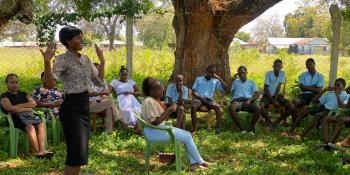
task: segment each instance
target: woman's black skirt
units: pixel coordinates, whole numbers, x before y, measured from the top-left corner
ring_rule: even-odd
[[[72,94],[66,94],[63,102],[60,108],[60,120],[62,124],[65,136],[66,145],[67,149],[67,156],[66,160],[65,165],[72,166],[80,166],[88,164],[88,143],[90,128],[89,102],[89,96],[87,91],[82,93]]]

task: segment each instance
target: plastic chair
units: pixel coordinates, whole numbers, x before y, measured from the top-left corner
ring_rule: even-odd
[[[176,140],[176,136],[173,134],[172,129],[171,127],[166,128],[162,128],[154,126],[155,125],[150,124],[141,118],[139,113],[137,113],[136,116],[137,119],[143,131],[144,131],[145,128],[149,128],[157,130],[164,131],[168,133],[170,137],[170,140],[158,141],[152,141],[148,140],[146,136],[145,137],[146,142],[145,159],[145,166],[147,170],[149,167],[149,161],[151,154],[151,149],[153,145],[164,145],[169,144],[174,145],[175,149],[175,157],[176,171],[178,171],[178,172],[182,170],[181,151],[181,142]]]

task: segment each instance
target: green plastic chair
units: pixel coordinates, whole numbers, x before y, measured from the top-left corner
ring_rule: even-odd
[[[28,140],[26,136],[26,133],[21,130],[14,127],[14,124],[11,116],[4,113],[0,110],[0,119],[1,127],[5,128],[4,143],[4,147],[6,151],[9,151],[11,157],[16,157],[18,153],[18,143],[19,141],[23,142],[24,149],[25,153],[28,153],[29,151],[29,144]]]
[[[24,149],[25,153],[29,153],[29,142],[27,138],[26,133],[19,129],[14,127],[14,124],[11,116],[6,114],[0,109],[0,119],[1,127],[5,127],[5,141],[4,145],[5,149],[9,151],[11,157],[14,157],[18,155],[19,141],[23,142]],[[46,122],[45,115],[42,113],[37,111],[33,111],[35,114],[39,116],[44,124],[44,128],[46,129]],[[47,144],[47,138],[45,138],[45,147]]]
[[[50,120],[46,120],[46,125],[49,125],[50,127],[51,128],[47,130],[47,135],[51,136],[52,141],[52,145],[58,145],[60,141],[60,135],[62,127],[61,128],[60,123],[56,118],[52,110],[53,109],[45,108],[36,108],[35,111],[42,112],[43,112],[43,116],[46,112],[47,113],[50,115]]]
[[[170,140],[166,141],[151,141],[146,138],[148,137],[145,137],[146,142],[145,159],[145,166],[147,170],[149,167],[149,161],[151,154],[151,149],[153,145],[163,145],[170,144],[174,145],[175,149],[175,157],[176,171],[178,171],[178,172],[182,170],[181,151],[181,142],[176,140],[176,136],[173,133],[171,128],[163,128],[157,127],[149,123],[142,119],[139,113],[136,113],[136,117],[142,129],[143,132],[145,128],[149,128],[157,130],[169,132],[168,133],[170,137]]]

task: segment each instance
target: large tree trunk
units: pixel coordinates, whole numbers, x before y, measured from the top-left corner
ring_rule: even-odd
[[[332,25],[333,37],[331,51],[330,69],[329,76],[329,86],[333,86],[334,83],[337,77],[338,60],[339,52],[340,35],[341,31],[341,20],[342,18],[341,13],[337,5],[333,4],[329,9],[331,17]]]
[[[0,30],[8,21],[9,20],[15,16],[18,19],[22,22],[26,24],[28,24],[32,22],[33,16],[32,12],[33,8],[33,1],[31,0],[0,0]]]
[[[244,25],[254,19],[266,10],[282,0],[279,0],[200,0],[172,0],[175,11],[175,15],[173,21],[173,25],[176,35],[175,66],[172,74],[183,74],[185,78],[185,82],[188,86],[192,85],[196,77],[205,73],[206,67],[210,64],[215,64],[217,67],[217,73],[228,82],[231,76],[230,73],[228,49],[236,32]]]

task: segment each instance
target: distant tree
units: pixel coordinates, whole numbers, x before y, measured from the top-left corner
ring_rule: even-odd
[[[0,31],[0,38],[5,39],[10,39],[10,38],[14,41],[35,41],[36,30],[35,29],[35,25],[31,24],[27,25],[18,21],[11,21],[7,23],[7,25],[1,30]]]
[[[328,25],[329,27],[330,21],[330,15],[327,7],[316,3],[311,3],[314,6],[301,6],[296,10],[292,13],[290,13],[285,16],[284,23],[284,29],[287,37],[304,37],[308,38],[313,37],[325,37],[326,35]],[[306,3],[310,4],[310,2]]]
[[[141,19],[137,21],[137,28],[139,32],[139,35],[140,39],[146,47],[154,49],[161,49],[167,47],[175,48],[175,33],[172,27],[172,20],[175,14],[171,13],[158,14],[156,13],[150,13]]]
[[[235,34],[235,38],[237,38],[243,41],[248,42],[251,38],[250,33],[244,32],[238,32]]]
[[[273,14],[266,18],[258,18],[257,23],[253,29],[253,34],[256,41],[260,43],[265,43],[268,37],[280,37],[284,36],[282,23],[281,22],[278,14],[276,13]]]

